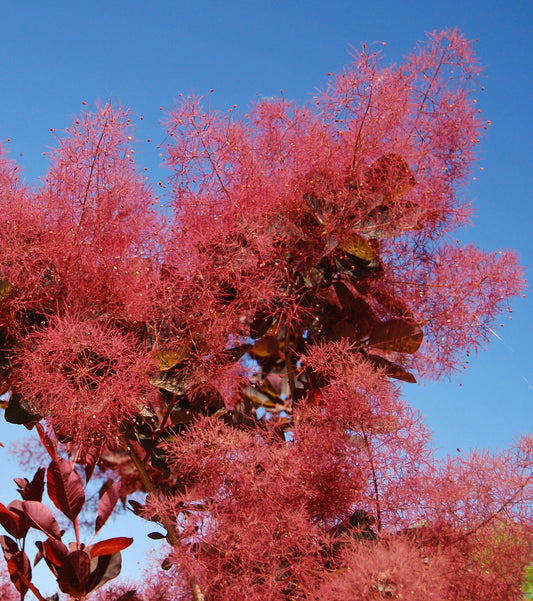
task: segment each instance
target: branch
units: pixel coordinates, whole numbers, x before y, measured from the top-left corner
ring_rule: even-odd
[[[295,393],[296,395],[296,389],[294,373],[291,357],[289,342],[290,334],[289,329],[286,325],[284,343],[285,365],[287,372],[288,381],[291,394],[292,405],[296,400]]]
[[[365,430],[361,424],[361,430],[366,448],[368,453],[371,469],[374,489],[376,502],[376,509],[377,525],[378,531],[381,531],[382,524],[381,517],[380,497],[379,492],[378,481],[372,453],[369,440]]]
[[[143,463],[124,435],[120,435],[119,440],[124,449],[127,451],[139,474],[141,480],[147,492],[157,497],[159,493]],[[169,543],[176,548],[182,544],[173,522],[166,517],[161,516],[161,522],[167,533],[167,538]],[[205,598],[201,590],[194,577],[190,579],[189,585],[194,601],[205,601]]]

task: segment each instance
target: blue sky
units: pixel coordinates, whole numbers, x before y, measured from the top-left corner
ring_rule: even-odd
[[[476,50],[487,70],[478,104],[492,125],[479,150],[480,161],[468,191],[477,212],[472,229],[460,236],[463,241],[473,240],[486,249],[515,248],[527,268],[533,262],[532,143],[531,95],[533,4],[530,0],[454,0],[446,2],[376,0],[367,2],[341,0],[269,1],[140,1],[136,0],[48,1],[3,2],[0,29],[0,138],[13,158],[24,168],[27,182],[35,182],[47,172],[45,152],[55,144],[50,128],[63,129],[86,103],[110,99],[127,105],[142,117],[136,137],[153,141],[140,146],[136,154],[139,167],[147,167],[155,183],[165,176],[156,144],[165,137],[158,120],[179,93],[216,91],[210,97],[210,106],[224,110],[236,104],[243,110],[254,97],[283,95],[306,102],[330,71],[338,70],[349,61],[348,47],[382,40],[387,60],[398,62],[428,30],[457,26],[470,39],[478,39]],[[478,447],[506,447],[520,432],[533,430],[533,307],[530,297],[514,301],[511,321],[505,315],[489,349],[471,360],[470,370],[444,384],[405,386],[405,397],[425,413],[437,445],[444,453]],[[5,441],[14,433],[0,424],[0,440]]]

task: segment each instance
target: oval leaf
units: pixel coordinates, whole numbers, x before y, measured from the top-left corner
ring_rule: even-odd
[[[61,591],[78,599],[87,593],[88,589],[90,569],[90,559],[87,553],[83,551],[76,550],[67,554],[64,558],[58,570],[57,581]]]
[[[112,513],[120,497],[121,483],[117,481],[103,493],[100,499],[97,512],[97,516],[95,524],[95,533],[97,533],[104,525]]]
[[[166,538],[166,535],[162,533],[158,532],[152,532],[147,535],[150,539],[157,540],[161,540]]]
[[[43,504],[37,501],[24,501],[22,505],[27,521],[30,525],[44,532],[49,537],[59,540],[61,539],[61,533],[59,525],[49,509]]]
[[[25,521],[22,509],[22,505],[20,501],[13,501],[7,508],[0,502],[0,524],[9,534],[15,538],[20,539],[26,535],[28,528]]]
[[[116,537],[114,538],[108,539],[99,542],[93,545],[88,549],[92,558],[115,554],[130,546],[133,542],[133,538],[127,537]]]
[[[372,330],[369,340],[369,346],[382,350],[411,353],[415,353],[419,348],[423,339],[423,331],[416,323],[407,321],[400,319],[394,319],[389,321],[377,323]]]
[[[45,431],[40,423],[36,425],[36,428],[42,443],[45,448],[50,456],[53,460],[57,459],[57,450],[56,445],[53,441]]]
[[[384,358],[378,355],[368,354],[365,358],[378,369],[382,369],[387,376],[410,383],[416,383],[416,379],[414,375],[406,371],[403,367]]]
[[[17,543],[13,539],[8,536],[0,535],[0,545],[3,551],[6,561],[8,561],[13,555],[19,551]]]
[[[95,590],[120,574],[121,568],[121,555],[119,552],[110,555],[99,556],[91,560],[91,573],[89,579],[88,591]]]
[[[366,239],[355,233],[350,233],[339,245],[340,248],[349,254],[357,258],[370,263],[378,258],[377,255],[372,247]]]
[[[82,479],[79,475],[65,459],[59,458],[51,462],[47,472],[47,488],[49,497],[60,511],[72,521],[76,518],[83,506],[85,501],[85,496]]]
[[[32,574],[31,565],[29,559],[24,551],[19,551],[12,556],[7,562],[8,571],[10,575],[10,579],[21,594],[21,598],[23,599],[28,589],[27,583],[31,583]]]
[[[91,447],[87,452],[85,456],[85,470],[86,482],[89,481],[93,473],[95,467],[100,457],[101,452],[101,448],[97,447]]]

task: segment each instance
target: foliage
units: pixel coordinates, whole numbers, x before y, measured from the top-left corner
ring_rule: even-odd
[[[455,30],[433,35],[399,66],[384,67],[379,54],[365,48],[303,108],[282,99],[258,101],[244,117],[205,110],[199,97],[181,98],[167,115],[168,210],[165,220],[148,183],[135,171],[129,112],[107,105],[80,116],[58,141],[49,172],[38,191],[24,187],[8,159],[0,163],[0,229],[4,252],[0,260],[0,393],[9,393],[5,420],[36,429],[52,460],[46,471],[47,496],[74,528],[75,542],[66,547],[57,518],[42,501],[46,470],[16,481],[23,500],[0,506],[0,523],[8,534],[1,539],[10,577],[22,599],[29,588],[38,598],[24,541],[30,527],[47,537],[36,545],[63,592],[76,599],[188,599],[199,600],[268,599],[517,599],[532,549],[533,440],[525,436],[508,452],[436,460],[422,419],[401,398],[398,382],[414,383],[418,377],[442,377],[459,367],[464,356],[483,345],[496,318],[523,286],[522,272],[513,253],[490,253],[452,241],[452,232],[466,224],[471,209],[462,194],[483,124],[472,97],[479,69],[470,45]],[[126,536],[83,545],[77,516],[85,502],[85,485],[93,477],[103,480],[94,528],[97,534],[117,504],[135,490],[147,493],[145,502],[129,499],[132,512],[161,526],[152,536],[168,545],[162,572],[153,571],[141,584],[93,591],[120,572],[120,552],[132,541]]]

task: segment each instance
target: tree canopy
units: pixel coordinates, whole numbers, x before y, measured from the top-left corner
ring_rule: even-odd
[[[0,165],[0,393],[7,393],[5,420],[35,428],[50,459],[31,479],[16,479],[21,499],[0,507],[0,523],[8,534],[0,538],[11,581],[22,599],[27,591],[44,600],[32,580],[26,538],[29,528],[41,532],[36,560],[45,560],[63,593],[75,599],[317,600],[401,598],[413,600],[517,600],[531,554],[533,440],[526,435],[507,451],[437,459],[421,416],[402,399],[400,385],[448,375],[485,342],[497,317],[524,285],[522,270],[513,252],[489,252],[455,241],[454,232],[467,224],[471,211],[464,189],[484,123],[473,99],[479,67],[470,44],[456,30],[433,34],[399,65],[387,66],[373,47],[363,49],[304,106],[282,99],[259,99],[246,114],[212,112],[197,96],[180,97],[166,115],[166,163],[172,175],[155,190],[134,164],[133,115],[124,108],[106,104],[81,114],[58,139],[48,173],[37,190],[23,185],[15,164],[3,156]],[[94,541],[118,502],[140,490],[147,500],[129,499],[130,508],[141,517],[158,523],[168,552],[161,571],[154,569],[137,588],[99,588],[120,574],[120,552],[132,542],[127,536]],[[89,542],[83,544],[79,516],[86,503],[86,489],[96,483],[101,488]],[[73,544],[61,525],[66,520],[72,524]],[[43,502],[45,487],[54,510]]]

